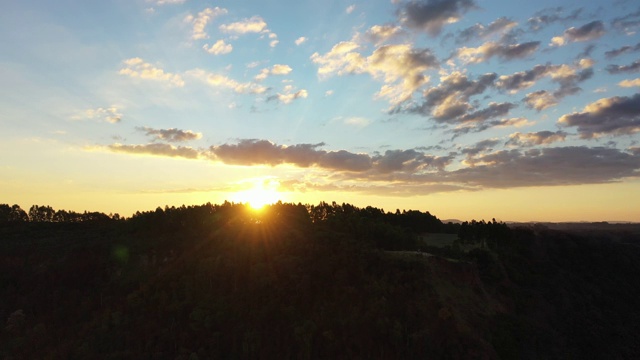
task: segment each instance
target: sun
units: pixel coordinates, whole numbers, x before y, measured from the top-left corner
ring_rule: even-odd
[[[234,196],[234,201],[246,203],[254,210],[260,210],[267,205],[275,203],[282,199],[282,194],[278,192],[277,187],[280,184],[274,181],[265,180],[253,182],[252,188],[237,192]]]

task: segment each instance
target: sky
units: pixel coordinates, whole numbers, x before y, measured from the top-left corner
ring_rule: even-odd
[[[491,1],[475,0],[281,1],[113,0],[3,1],[0,28],[0,203],[17,204],[27,209],[34,204],[75,211],[98,211],[123,215],[168,206],[250,201],[252,197],[313,204],[323,201],[377,207],[389,211],[408,209],[428,211],[442,219],[496,219],[504,221],[640,221],[640,7],[636,1]]]

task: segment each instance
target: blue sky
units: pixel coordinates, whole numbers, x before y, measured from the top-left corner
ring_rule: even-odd
[[[130,1],[25,1],[6,4],[0,17],[0,153],[0,201],[22,205],[49,204],[57,208],[128,213],[157,206],[244,200],[254,187],[269,189],[274,198],[297,202],[338,201],[393,209],[417,208],[450,218],[500,218],[507,220],[639,220],[640,118],[640,7],[634,2],[510,2],[462,0],[357,2],[138,0]]]

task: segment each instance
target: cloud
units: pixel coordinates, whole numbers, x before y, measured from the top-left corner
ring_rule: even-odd
[[[507,141],[506,145],[510,146],[523,147],[530,147],[540,145],[547,145],[555,142],[564,141],[567,135],[567,133],[560,131],[553,132],[551,131],[538,131],[540,132],[528,133],[523,133],[517,132],[510,135],[510,139]]]
[[[356,8],[356,6],[357,5],[353,4],[349,6],[345,9],[345,11],[347,14],[351,14]]]
[[[318,69],[318,74],[321,78],[336,73],[340,75],[359,72],[364,62],[364,60],[360,54],[354,51],[360,47],[357,43],[350,41],[343,41],[333,46],[330,51],[323,55],[316,52],[310,57],[313,62],[320,65]]]
[[[462,183],[468,186],[479,186],[489,188],[508,188],[530,186],[550,186],[607,183],[630,177],[637,177],[640,166],[640,157],[616,149],[599,147],[593,148],[581,146],[577,147],[559,147],[525,150],[502,150],[494,153],[483,155],[468,161],[471,166],[448,173],[445,178],[450,181]]]
[[[385,42],[388,40],[396,37],[402,33],[402,29],[400,26],[392,25],[373,25],[370,29],[366,31],[364,37],[369,41],[377,45]]]
[[[174,4],[181,4],[185,2],[187,0],[148,0],[146,1],[152,2],[156,5],[161,6],[161,5]]]
[[[476,80],[470,80],[467,75],[460,72],[454,72],[440,78],[440,83],[438,86],[429,88],[423,92],[424,102],[408,111],[418,113],[425,115],[431,115],[440,119],[449,119],[454,118],[463,114],[472,107],[468,102],[472,96],[482,94],[488,87],[492,87],[497,76],[494,72],[483,75]]]
[[[192,24],[192,39],[196,40],[209,38],[205,30],[208,23],[214,18],[222,15],[227,14],[227,10],[223,8],[216,7],[214,8],[206,8],[195,16],[189,14],[185,19],[185,21]]]
[[[513,103],[505,102],[502,103],[490,102],[486,108],[480,109],[466,114],[455,119],[455,122],[468,123],[466,122],[481,123],[489,119],[508,115],[509,111],[517,107],[517,105]],[[448,118],[443,120],[449,120]]]
[[[107,149],[113,152],[142,155],[148,155],[168,157],[176,157],[190,159],[197,159],[199,156],[199,152],[191,147],[175,146],[169,144],[159,143],[136,145],[125,145],[117,143],[107,146]]]
[[[640,71],[640,60],[638,60],[629,65],[608,65],[605,69],[611,74],[627,73],[636,72]]]
[[[479,154],[485,152],[493,151],[493,147],[500,143],[500,140],[496,139],[487,139],[474,144],[473,146],[467,147],[461,150],[461,153],[467,155],[468,159]]]
[[[532,41],[519,44],[501,44],[494,42],[487,42],[476,48],[463,47],[457,50],[457,55],[459,59],[465,63],[479,63],[487,61],[493,57],[498,57],[506,61],[525,58],[531,56],[540,46],[540,41]]]
[[[604,24],[600,21],[593,21],[577,28],[572,27],[564,31],[563,36],[559,37],[553,37],[550,45],[555,46],[562,46],[569,42],[578,42],[589,41],[597,39],[604,35],[606,31],[605,32]]]
[[[120,69],[119,74],[141,79],[159,81],[167,83],[171,85],[180,87],[184,86],[184,81],[180,75],[169,73],[149,63],[144,62],[144,60],[140,58],[131,58],[123,61],[124,67]]]
[[[640,78],[635,78],[637,79],[629,80],[624,80],[620,82],[619,83],[618,85],[622,87],[640,87]]]
[[[259,84],[251,82],[246,82],[242,83],[223,75],[214,73],[210,73],[200,69],[193,70],[190,70],[187,74],[207,83],[212,86],[230,89],[239,94],[261,94],[266,92],[268,88]]]
[[[570,14],[566,16],[561,16],[565,9],[562,7],[557,7],[553,8],[547,8],[542,10],[538,12],[532,17],[528,19],[527,23],[530,31],[536,32],[551,24],[559,22],[564,22],[578,19],[579,16],[582,11],[582,9],[575,10]]]
[[[344,118],[340,117],[337,119],[340,120],[343,124],[360,128],[368,126],[371,122],[369,119],[362,117],[348,117]]]
[[[299,46],[304,43],[308,40],[306,37],[299,37],[299,38],[295,40],[295,44],[298,46]]]
[[[195,140],[202,138],[202,133],[197,133],[190,130],[182,130],[174,128],[166,129],[155,129],[148,127],[136,127],[136,130],[143,132],[148,136],[152,136],[156,140],[160,140],[170,142],[184,142],[188,141]]]
[[[524,101],[528,107],[540,111],[558,104],[558,99],[550,93],[545,90],[541,90],[525,95]]]
[[[610,59],[621,55],[627,53],[640,51],[640,43],[637,44],[633,46],[624,46],[605,52],[605,56]]]
[[[264,80],[270,75],[285,75],[289,74],[292,70],[290,66],[282,64],[275,64],[271,69],[267,68],[263,68],[258,75],[257,75],[253,78],[257,81],[261,81]]]
[[[635,34],[636,29],[640,27],[640,10],[626,15],[621,17],[616,18],[611,21],[611,25],[616,29],[625,33],[631,35]]]
[[[267,101],[277,100],[284,104],[288,104],[297,99],[302,98],[307,98],[308,94],[307,90],[303,89],[294,92],[294,87],[290,85],[286,85],[284,89],[283,93],[278,93],[267,98]]]
[[[410,98],[415,91],[429,81],[429,77],[423,74],[428,70],[438,67],[438,61],[429,49],[413,49],[410,44],[385,45],[375,49],[371,55],[366,58],[356,51],[360,46],[354,42],[342,42],[335,45],[328,53],[321,55],[316,52],[310,57],[314,63],[319,64],[318,73],[319,77],[325,77],[335,73],[336,75],[368,73],[375,78],[381,80],[385,83],[375,97],[388,98],[392,104],[398,104]]]
[[[577,131],[583,139],[588,139],[598,137],[602,135],[628,135],[640,132],[640,93],[630,97],[620,96],[608,98],[604,98],[589,104],[584,108],[582,112],[576,112],[562,116],[557,123],[566,127],[577,127]]]
[[[254,16],[252,17],[241,21],[235,22],[228,24],[223,24],[218,27],[223,32],[236,34],[259,33],[267,30],[267,23],[259,16]]]
[[[439,35],[444,25],[458,22],[464,13],[476,6],[472,0],[425,0],[421,1],[412,1],[400,6],[399,13],[400,21],[406,26],[413,29],[425,31],[431,36],[435,36]]]
[[[317,148],[324,146],[324,143],[312,144],[299,144],[290,146],[274,144],[266,140],[244,139],[235,144],[226,144],[209,147],[209,157],[227,164],[240,165],[265,165],[274,166],[282,164],[289,164],[304,168],[312,166],[317,166],[340,171],[362,171],[371,168],[371,158],[367,155],[350,153],[344,150],[328,152]]]
[[[412,149],[407,150],[386,150],[384,154],[380,155],[376,155],[371,158],[374,171],[382,174],[386,174],[394,172],[415,173],[419,173],[428,170],[442,170],[453,161],[453,156],[446,156],[442,157],[424,154],[425,153]]]
[[[577,85],[593,76],[592,61],[589,60],[581,61],[577,65],[573,66],[564,64],[560,65],[537,65],[530,70],[515,73],[511,75],[501,75],[496,82],[496,87],[513,94],[523,89],[531,87],[539,80],[545,77],[550,77],[553,82],[559,84],[559,88],[552,94],[556,101],[564,97],[576,93],[582,89]],[[551,105],[553,102],[548,93],[538,92],[528,95],[525,101],[529,106],[537,109],[534,105],[544,108],[544,105]]]
[[[485,26],[485,25],[478,23],[459,32],[455,43],[461,44],[478,39],[484,39],[490,37],[495,34],[502,34],[512,29],[517,26],[517,22],[511,20],[505,17],[500,17],[489,24]]]
[[[493,121],[490,123],[491,127],[503,128],[504,127],[514,127],[518,128],[520,127],[533,125],[534,123],[529,121],[528,119],[520,117],[521,118],[514,118],[498,120]]]
[[[89,109],[85,110],[82,114],[78,115],[72,117],[73,120],[80,120],[87,119],[92,120],[96,119],[102,121],[114,124],[121,122],[123,116],[120,112],[114,105],[110,107],[106,108],[99,107],[94,109]]]
[[[202,46],[204,50],[211,54],[216,55],[228,54],[228,53],[232,52],[233,48],[234,47],[230,44],[226,44],[224,40],[218,40],[217,42],[210,46],[206,44]]]

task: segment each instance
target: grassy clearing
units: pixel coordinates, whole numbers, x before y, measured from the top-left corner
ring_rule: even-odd
[[[425,234],[420,236],[420,240],[424,245],[429,246],[441,248],[448,246],[452,246],[454,242],[457,238],[457,234],[433,233]]]

